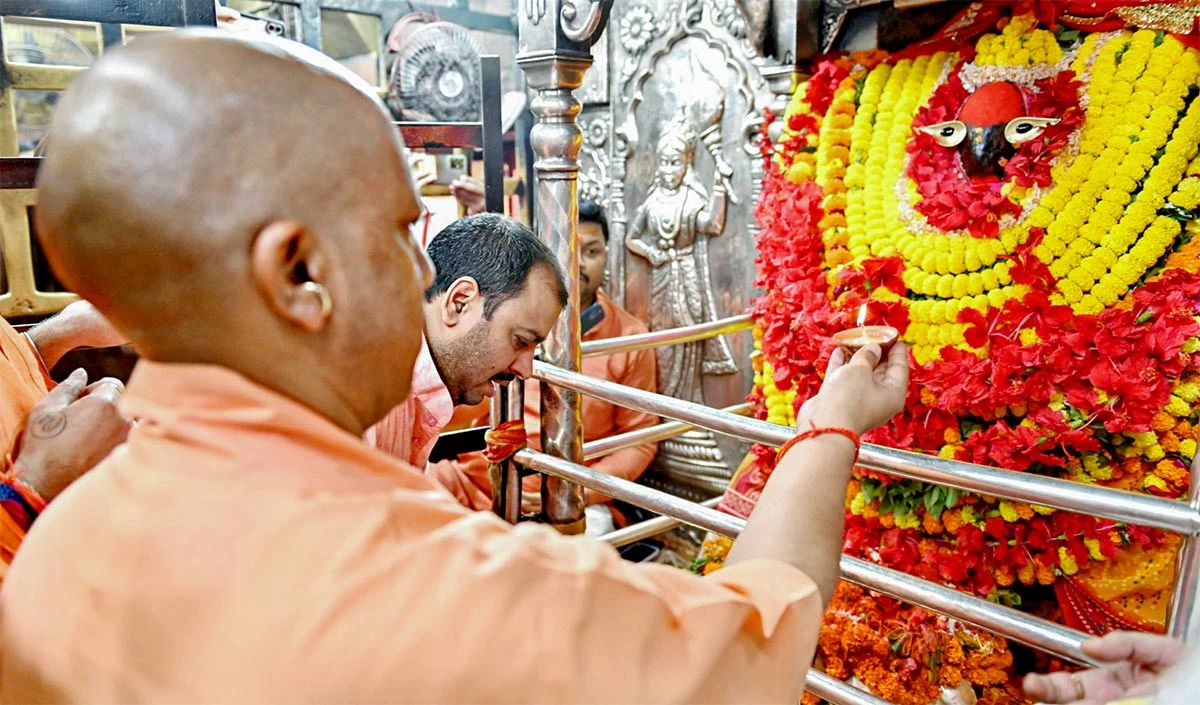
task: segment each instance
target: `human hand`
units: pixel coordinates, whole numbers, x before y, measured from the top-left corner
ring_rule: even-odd
[[[1085,654],[1108,665],[1073,673],[1028,674],[1022,683],[1027,697],[1046,703],[1078,705],[1102,705],[1113,701],[1152,695],[1158,689],[1160,676],[1187,656],[1187,648],[1178,640],[1160,635],[1127,631],[1118,631],[1084,643],[1081,648]]]
[[[128,342],[126,337],[114,328],[110,322],[88,301],[80,300],[70,304],[55,316],[32,328],[27,334],[37,349],[47,369],[52,369],[65,353],[78,348],[100,348],[122,345]]]
[[[437,174],[425,168],[426,162],[423,155],[406,149],[405,153],[416,190],[419,193],[423,187],[436,181]]]
[[[103,378],[88,387],[86,371],[78,369],[34,407],[28,418],[22,440],[20,453],[14,463],[21,474],[21,479],[49,502],[74,481],[97,464],[126,439],[131,423],[118,408],[124,387],[120,381],[112,378]]]
[[[459,178],[450,184],[450,192],[465,208],[468,215],[475,215],[485,211],[486,205],[484,184],[479,180],[468,176]]]
[[[798,416],[797,428],[846,428],[862,434],[885,423],[904,408],[909,378],[908,353],[905,344],[897,343],[892,348],[886,361],[879,361],[880,349],[877,345],[866,345],[847,361],[844,350],[836,349],[829,361],[824,382],[818,394],[803,405]]]

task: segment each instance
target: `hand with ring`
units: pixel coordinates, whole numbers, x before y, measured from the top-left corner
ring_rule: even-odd
[[[1027,697],[1036,702],[1073,705],[1104,705],[1118,701],[1151,696],[1158,690],[1161,675],[1186,657],[1187,649],[1179,640],[1146,632],[1112,632],[1102,638],[1089,640],[1082,645],[1083,652],[1105,666],[1072,673],[1029,674],[1024,681],[1024,689]]]

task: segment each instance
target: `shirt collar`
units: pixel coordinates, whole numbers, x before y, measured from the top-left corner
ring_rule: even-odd
[[[453,415],[454,403],[433,359],[424,336],[422,336],[422,344],[414,365],[411,393],[421,405],[434,416],[440,428],[444,428],[450,421]]]

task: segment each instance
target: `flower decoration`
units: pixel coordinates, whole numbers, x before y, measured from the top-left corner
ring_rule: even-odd
[[[818,391],[833,334],[847,327],[866,302],[871,322],[893,325],[913,350],[913,376],[906,412],[867,438],[873,442],[959,460],[1171,498],[1185,495],[1200,422],[1200,53],[1162,32],[1148,30],[1056,35],[1019,15],[969,48],[895,58],[875,52],[821,61],[792,97],[779,141],[765,147],[768,168],[757,210],[759,255],[754,400],[759,418],[793,425],[798,407]],[[1146,566],[1170,565],[1175,547],[1160,531],[906,480],[859,468],[846,496],[846,553],[996,601],[1052,614],[1078,629],[1162,628],[1168,588],[1161,579],[1148,588]],[[966,668],[972,639],[923,611],[844,585],[835,599],[817,652],[828,673],[857,680],[893,702],[930,703],[942,689],[967,682],[982,702],[1021,702],[1009,687],[1012,659],[1001,657],[986,668]],[[980,91],[1020,96],[994,122],[1008,128],[1012,117],[1034,119],[1002,158],[973,173],[931,127],[974,119]],[[756,446],[735,476],[720,508],[746,516],[773,469],[774,450]],[[729,542],[713,539],[703,547],[696,569],[719,570]]]
[[[624,13],[619,22],[619,36],[622,45],[630,55],[640,55],[656,37],[658,33],[657,23],[653,13],[645,4],[639,3],[633,5]]]

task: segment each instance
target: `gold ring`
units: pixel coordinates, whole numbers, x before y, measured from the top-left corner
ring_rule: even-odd
[[[1078,673],[1073,671],[1070,676],[1075,686],[1077,695],[1076,699],[1081,701],[1086,698],[1086,694],[1085,687]]]

